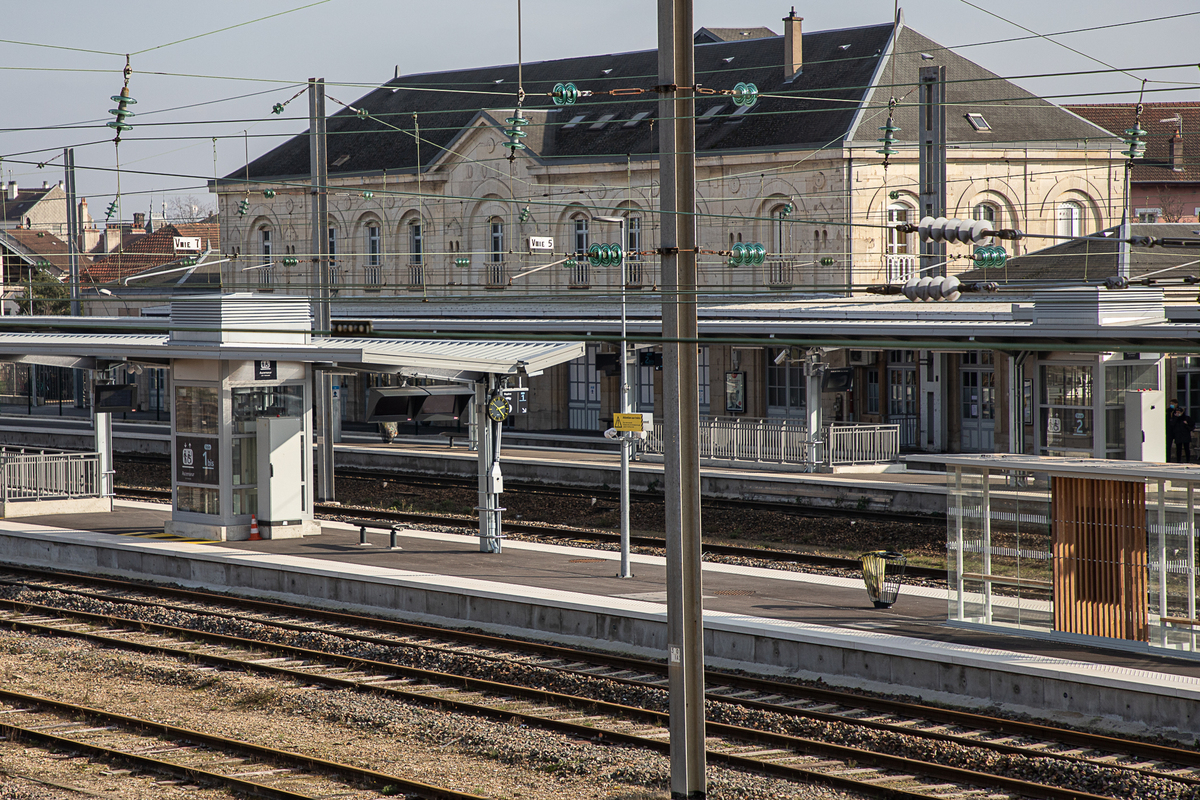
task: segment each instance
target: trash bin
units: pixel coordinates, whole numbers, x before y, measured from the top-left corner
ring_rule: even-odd
[[[890,608],[896,600],[908,560],[903,554],[893,551],[873,551],[861,555],[863,577],[868,595],[876,608]]]

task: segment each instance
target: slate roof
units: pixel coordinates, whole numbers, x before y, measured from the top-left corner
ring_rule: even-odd
[[[1134,162],[1132,177],[1133,182],[1167,183],[1200,182],[1200,103],[1190,102],[1145,103],[1143,107],[1142,125],[1148,131],[1146,155]],[[1134,104],[1070,105],[1071,111],[1088,119],[1119,136],[1127,129],[1133,127],[1136,117]],[[1173,170],[1170,151],[1170,141],[1180,128],[1175,119],[1177,114],[1182,120],[1182,137],[1176,145],[1182,148],[1181,170]]]
[[[14,200],[7,199],[7,193],[3,195],[4,199],[0,203],[0,218],[5,222],[11,222],[15,224],[23,224],[27,213],[48,194],[52,191],[54,187],[25,189],[18,189],[17,196]]]
[[[957,276],[964,281],[997,281],[1003,283],[1026,281],[1100,281],[1118,274],[1120,243],[1112,240],[1081,239],[1063,242],[1010,259],[1003,269],[975,269]],[[1194,249],[1132,247],[1130,277],[1134,278],[1191,261],[1196,257]],[[1164,237],[1200,238],[1192,232],[1197,229],[1196,223],[1135,223],[1131,225],[1131,234]],[[1163,280],[1200,274],[1200,264],[1162,273]],[[1114,237],[1120,235],[1120,225],[1100,232]]]
[[[779,36],[769,28],[763,27],[739,28],[701,27],[694,36],[694,43],[699,44],[718,42],[739,41],[760,38],[766,38]]]
[[[1029,143],[1052,148],[1056,146],[1078,147],[1085,138],[1096,146],[1107,147],[1114,143],[1109,132],[1023,89],[929,39],[911,28],[902,26],[894,54],[883,63],[878,78],[878,88],[870,99],[870,106],[853,138],[856,142],[874,143],[882,135],[877,128],[886,122],[888,97],[895,95],[899,102],[893,120],[901,127],[896,141],[916,143],[920,133],[917,84],[922,67],[946,66],[946,137],[948,144],[1005,145],[1012,143]],[[967,113],[981,113],[992,130],[986,132],[975,130],[965,117]]]
[[[847,135],[873,144],[886,117],[891,65],[884,55],[894,28],[889,24],[803,33],[803,72],[788,84],[783,77],[784,36],[695,45],[696,81],[711,88],[731,88],[738,82],[753,82],[764,96],[748,112],[733,118],[738,107],[726,96],[702,95],[697,98],[697,152],[787,150],[840,144]],[[657,95],[650,91],[634,96],[591,96],[572,106],[555,107],[546,95],[557,82],[574,82],[581,90],[651,89],[657,81],[657,50],[577,57],[523,65],[529,154],[543,160],[609,160],[629,154],[635,157],[657,154],[657,135],[650,124],[657,114]],[[1083,139],[1113,143],[1105,131],[1023,90],[903,26],[896,55],[897,95],[903,99],[896,119],[903,129],[898,140],[915,142],[918,131],[913,85],[921,65],[946,64],[949,101],[985,113],[994,130],[989,134],[976,133],[959,113],[947,120],[950,143],[1064,142],[1074,147]],[[412,130],[414,111],[420,115],[422,165],[428,168],[482,112],[501,128],[515,101],[517,66],[506,65],[402,76],[351,102],[353,106],[402,129]],[[327,120],[329,175],[412,172],[418,159],[414,139],[344,108]],[[254,160],[249,167],[250,180],[307,178],[310,169],[307,131]],[[872,106],[857,131],[850,132],[858,110],[866,99]],[[241,167],[221,181],[236,184],[247,174]],[[920,59],[921,52],[934,55],[932,62]],[[607,123],[594,128],[605,115],[613,115]],[[873,80],[882,85],[872,93]],[[716,107],[715,117],[703,116]]]
[[[215,223],[179,223],[165,225],[152,233],[139,238],[122,248],[81,267],[81,277],[96,283],[106,283],[121,280],[153,268],[164,266],[186,256],[195,256],[199,253],[175,253],[173,243],[173,236],[200,237],[202,251],[210,247],[219,251],[220,245],[220,225]],[[181,272],[175,275],[176,280],[183,276]]]
[[[703,95],[697,99],[697,115],[719,105],[721,111],[711,123],[697,125],[698,151],[739,149],[789,149],[838,141],[848,128],[892,31],[891,24],[803,34],[805,69],[790,85],[783,82],[783,37],[696,45],[695,62],[698,83],[716,88],[731,88],[738,82],[754,82],[762,93],[793,95],[797,98],[763,98],[736,122],[728,119],[737,108],[727,96]],[[657,115],[658,97],[651,91],[631,97],[592,96],[559,109],[545,96],[557,82],[574,82],[581,90],[635,88],[650,89],[657,83],[657,51],[646,50],[628,53],[586,56],[523,65],[527,118],[531,118],[531,139],[545,139],[530,150],[541,159],[612,159],[614,154],[651,155],[657,152],[657,134],[649,123]],[[443,156],[443,151],[482,110],[491,109],[501,125],[513,106],[517,75],[516,64],[399,77],[351,103],[390,123],[411,131],[413,111],[420,112],[422,164],[428,165]],[[412,138],[344,109],[327,120],[329,174],[333,176],[380,171],[412,171],[418,156]],[[301,134],[250,163],[251,180],[309,175],[308,136]],[[590,127],[608,113],[613,119],[598,131]],[[236,183],[246,174],[242,167],[223,180]],[[630,128],[623,125],[641,111],[649,114]],[[562,127],[579,114],[586,118],[574,128]],[[532,130],[548,118],[545,138]],[[849,51],[838,49],[849,42]]]

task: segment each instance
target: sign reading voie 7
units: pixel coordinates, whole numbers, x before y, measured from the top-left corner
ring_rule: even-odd
[[[642,413],[614,413],[613,418],[613,428],[620,432],[643,432],[643,419]]]
[[[188,251],[199,251],[201,248],[201,237],[185,237],[177,236],[173,238],[173,248],[175,252]]]

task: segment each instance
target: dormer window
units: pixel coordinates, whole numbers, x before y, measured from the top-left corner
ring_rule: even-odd
[[[964,116],[975,131],[982,132],[989,132],[992,130],[989,124],[985,119],[982,114],[976,113],[967,113]]]
[[[601,130],[613,119],[615,115],[611,113],[600,116],[596,122],[589,126],[589,130]]]
[[[648,111],[642,111],[637,113],[627,121],[622,126],[626,128],[631,128],[636,126],[651,113]]]

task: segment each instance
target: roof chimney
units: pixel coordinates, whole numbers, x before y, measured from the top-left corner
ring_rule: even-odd
[[[51,187],[50,186],[48,182],[49,181],[43,180],[42,189],[48,189]]]
[[[802,57],[802,18],[796,16],[794,6],[788,17],[784,17],[784,73],[785,81],[789,82],[802,73],[803,62]]]
[[[7,196],[7,200],[16,200],[18,195],[18,186],[16,181],[9,181],[8,185]]]

